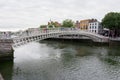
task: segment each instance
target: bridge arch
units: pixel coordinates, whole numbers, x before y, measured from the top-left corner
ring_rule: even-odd
[[[101,35],[89,32],[85,31],[73,31],[69,32],[65,32],[62,34],[60,34],[58,38],[65,38],[66,37],[67,38],[69,36],[71,36],[71,40],[72,38],[76,38],[73,36],[77,36],[75,37],[79,39],[79,38],[84,38],[82,39],[88,38],[95,42],[108,42],[108,38]],[[61,37],[61,36],[65,36],[65,37]],[[81,36],[82,36],[83,37],[81,37]]]
[[[56,30],[50,31],[52,30],[43,33],[31,34],[28,36],[18,37],[14,39],[13,40],[15,45],[17,46],[18,45],[22,45],[26,43],[30,43],[28,42],[43,40],[49,38],[63,38],[60,36],[64,36],[71,35],[72,36],[71,39],[73,38],[74,40],[74,36],[77,36],[79,38],[81,36],[87,37],[93,41],[96,42],[108,42],[109,39],[108,38],[98,34],[92,33],[87,31],[75,30],[67,29],[69,30]]]

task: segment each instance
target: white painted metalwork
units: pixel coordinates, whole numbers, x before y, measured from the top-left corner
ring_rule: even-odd
[[[49,38],[61,38],[58,36],[63,35],[80,35],[88,37],[95,42],[108,42],[109,38],[107,37],[105,37],[101,35],[93,33],[88,31],[84,31],[74,28],[54,28],[52,29],[42,29],[38,32],[30,32],[29,34],[29,32],[26,34],[22,34],[24,35],[13,38],[14,43],[13,47],[19,46],[33,41],[38,41],[43,40]]]

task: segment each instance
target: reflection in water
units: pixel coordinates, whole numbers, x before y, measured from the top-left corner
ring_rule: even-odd
[[[13,67],[13,61],[10,61],[6,62],[1,62],[0,65],[0,72],[2,75],[4,79],[5,80],[12,80]]]
[[[108,55],[111,56],[120,56],[120,47],[118,46],[112,46],[114,47],[110,47],[109,50]]]
[[[13,68],[13,63],[3,63],[5,64],[0,63],[0,71],[5,79],[6,80],[120,80],[120,56],[119,58],[120,52],[120,47],[118,46],[114,47],[104,46],[94,46],[94,44],[90,45],[85,43],[83,44],[79,43],[81,42],[69,42],[47,41],[42,41],[39,43],[32,43],[22,46],[18,48],[15,48],[15,53],[14,66]]]

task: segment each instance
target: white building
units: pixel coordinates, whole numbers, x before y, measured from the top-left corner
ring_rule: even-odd
[[[102,33],[103,28],[101,24],[99,24],[101,23],[97,21],[93,21],[89,23],[88,27],[88,31],[91,32],[98,34]]]

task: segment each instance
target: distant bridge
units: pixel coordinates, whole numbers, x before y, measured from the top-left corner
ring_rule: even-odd
[[[108,42],[109,40],[109,38],[98,34],[93,33],[86,31],[81,30],[73,28],[55,28],[51,29],[42,29],[38,32],[34,33],[36,32],[30,32],[29,34],[29,32],[23,35],[19,36],[15,38],[13,38],[13,43],[14,41],[13,47],[16,47],[30,42],[44,40],[44,39],[53,38],[66,38],[70,39],[68,38],[73,39],[84,39],[88,38],[95,42],[99,42],[103,43],[104,42]]]

